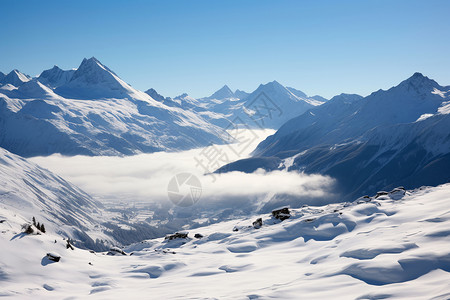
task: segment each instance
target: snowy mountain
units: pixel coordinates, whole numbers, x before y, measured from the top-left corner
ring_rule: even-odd
[[[194,112],[177,107],[171,107],[153,99],[147,94],[134,89],[123,81],[113,72],[94,58],[84,60],[68,82],[53,90],[36,79],[21,85],[18,89],[6,84],[0,91],[0,133],[0,146],[14,153],[24,156],[48,155],[54,153],[69,155],[114,155],[161,151],[169,151],[194,148],[212,143],[222,143],[230,138],[224,130],[210,123]]]
[[[274,134],[258,145],[254,153],[254,158],[236,162],[220,170],[237,170],[249,172],[261,167],[267,170],[280,169],[299,170],[303,172],[325,174],[337,179],[340,191],[347,199],[382,189],[387,189],[400,185],[411,189],[422,185],[434,185],[450,182],[450,176],[447,171],[450,167],[450,138],[448,131],[450,120],[448,105],[450,98],[450,87],[442,87],[432,80],[417,73],[397,86],[385,91],[378,91],[363,99],[358,96],[346,95],[337,96],[319,107],[310,110],[302,115],[287,122]]]
[[[67,297],[101,299],[122,299],[130,296],[131,290],[133,297],[164,299],[303,299],[447,299],[449,295],[450,265],[449,221],[448,200],[450,196],[450,184],[438,187],[406,191],[401,188],[348,202],[319,206],[307,206],[296,209],[288,209],[287,213],[255,215],[184,231],[166,238],[148,240],[106,253],[94,253],[76,248],[72,251],[65,248],[65,241],[51,233],[14,238],[22,221],[11,214],[2,214],[0,220],[0,245],[2,252],[0,263],[0,277],[2,281],[2,296],[16,298],[50,298],[59,299]],[[48,259],[47,252],[61,258],[58,262]]]
[[[37,79],[38,80],[52,88],[55,88],[65,84],[69,82],[75,72],[75,70],[63,70],[59,68],[56,64],[53,68],[46,70],[41,73]]]
[[[236,91],[235,89],[234,96],[239,99],[243,99],[247,97],[250,94],[246,92],[238,89]]]
[[[295,89],[295,94],[276,81],[273,81],[259,87],[245,99],[243,106],[246,113],[252,120],[256,124],[260,127],[267,128],[278,128],[288,120],[302,114],[307,110],[322,104],[321,102],[304,97],[305,94]],[[302,95],[301,97],[296,95]]]
[[[105,249],[106,245],[95,240],[100,239],[110,242],[114,240],[102,232],[103,227],[99,225],[105,221],[101,204],[79,189],[58,176],[20,157],[0,148],[0,179],[2,183],[0,187],[0,219],[6,220],[8,216],[12,216],[21,223],[30,223],[33,216],[39,222],[44,224],[47,232],[74,240],[78,246],[94,249]],[[1,224],[4,228],[6,224]],[[18,235],[16,237],[23,238]]]
[[[307,95],[303,92],[299,90],[295,89],[291,87],[286,87],[286,89],[287,89],[296,96],[302,98],[307,98]]]
[[[212,99],[217,99],[219,100],[229,98],[237,98],[230,88],[226,85],[223,86],[223,87],[207,98]]]
[[[22,98],[27,99],[31,98],[36,99],[61,99],[61,97],[55,94],[53,90],[39,81],[33,79],[21,85],[15,92],[10,94],[18,98]]]
[[[152,97],[165,104],[172,107],[179,107],[196,113],[209,122],[225,129],[235,128],[237,126],[251,128],[278,128],[278,126],[291,118],[304,112],[305,110],[324,103],[324,101],[310,98],[301,91],[290,88],[286,88],[275,81],[264,85],[260,85],[257,90],[250,94],[240,90],[232,91],[226,84],[221,88],[208,97],[197,99],[191,97],[186,93],[174,98],[164,97],[156,92],[154,89],[149,89],[146,93]]]
[[[28,76],[15,69],[1,79],[0,81],[0,85],[3,85],[10,84],[14,86],[18,87],[26,82],[27,82],[32,79]]]
[[[6,75],[2,72],[0,70],[0,82],[3,80]]]
[[[67,98],[78,99],[93,99],[116,98],[121,99],[126,98],[139,100],[148,98],[146,94],[133,88],[121,79],[112,71],[107,67],[102,64],[94,57],[88,59],[84,59],[78,68],[73,74],[70,80],[65,84],[56,88],[55,92]]]

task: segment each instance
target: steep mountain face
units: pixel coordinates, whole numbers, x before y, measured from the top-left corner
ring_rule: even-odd
[[[56,64],[53,68],[46,70],[41,73],[37,79],[38,80],[52,88],[55,88],[65,84],[69,82],[75,72],[75,70],[63,70],[59,68]]]
[[[397,86],[385,91],[378,91],[363,99],[357,96],[347,95],[337,96],[321,106],[311,110],[302,115],[287,122],[272,136],[260,143],[254,153],[254,162],[245,161],[232,163],[231,170],[251,171],[246,169],[250,163],[253,170],[259,167],[272,169],[264,163],[270,157],[278,162],[277,168],[324,174],[336,178],[345,198],[349,198],[400,185],[412,188],[424,185],[436,185],[450,181],[450,175],[446,170],[450,169],[450,135],[448,129],[450,125],[450,111],[448,102],[450,98],[450,87],[443,87],[422,75],[417,73]]]
[[[286,87],[286,89],[287,89],[292,93],[298,97],[303,98],[307,98],[307,95],[303,92],[294,88],[290,87]]]
[[[134,89],[124,82],[114,73],[94,58],[84,60],[69,82],[53,90],[35,80],[23,85],[18,89],[0,89],[0,146],[14,153],[24,156],[48,155],[54,153],[69,155],[116,155],[160,151],[183,150],[207,145],[211,143],[222,143],[229,138],[228,134],[218,127],[210,123],[194,112],[185,110],[179,107],[171,107],[153,99],[147,94]],[[72,95],[75,99],[62,97]]]
[[[171,98],[169,97],[165,97],[158,93],[155,89],[151,88],[144,92],[147,94],[155,100],[161,102],[163,102]]]
[[[2,215],[7,212],[20,216],[24,222],[31,222],[33,216],[39,222],[44,224],[47,232],[70,238],[76,241],[77,245],[94,249],[104,249],[105,245],[95,239],[102,239],[109,242],[114,240],[104,234],[100,225],[104,220],[101,204],[79,189],[58,176],[20,157],[0,148],[0,179],[2,183],[0,187],[0,206]]]
[[[0,84],[7,85],[5,84],[10,84],[14,86],[18,87],[26,82],[28,82],[31,78],[28,76],[15,69],[8,74],[1,80],[0,79]]]
[[[4,73],[0,71],[0,82],[2,82],[2,81],[6,75]]]

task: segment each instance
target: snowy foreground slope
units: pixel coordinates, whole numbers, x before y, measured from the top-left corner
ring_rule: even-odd
[[[361,198],[351,203],[342,203],[319,207],[305,207],[291,210],[291,217],[283,221],[275,220],[268,214],[215,224],[190,231],[188,237],[167,241],[160,239],[145,241],[124,249],[129,255],[112,256],[78,249],[67,250],[62,239],[52,234],[15,237],[20,230],[21,219],[2,210],[0,228],[0,246],[2,253],[0,263],[0,295],[19,298],[74,299],[96,298],[101,299],[143,298],[162,299],[196,299],[200,298],[235,299],[383,299],[387,298],[406,299],[448,299],[450,295],[450,211],[448,207],[450,196],[450,184],[430,188],[423,188],[406,193],[401,189],[371,197]],[[62,257],[58,263],[45,258],[47,252],[56,252]],[[251,223],[260,216],[264,224],[256,230]],[[203,238],[193,238],[196,233],[202,234]]]
[[[96,241],[97,239],[111,242],[115,241],[103,233],[104,227],[99,224],[106,221],[102,204],[94,200],[87,194],[58,176],[20,157],[0,148],[0,220],[13,216],[15,221],[23,224],[31,221],[34,216],[37,222],[44,224],[47,231],[75,240],[77,245],[93,249],[105,249],[105,245]],[[6,222],[2,229],[9,228]],[[23,238],[19,235],[15,238]]]

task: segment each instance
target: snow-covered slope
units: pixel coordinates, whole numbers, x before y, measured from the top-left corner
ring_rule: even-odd
[[[450,292],[450,253],[448,200],[450,196],[450,184],[433,188],[425,188],[410,192],[399,189],[372,197],[362,198],[352,203],[342,203],[319,207],[311,206],[290,210],[291,217],[285,221],[276,220],[268,214],[250,216],[244,219],[228,221],[189,231],[188,237],[170,240],[159,239],[146,241],[124,248],[125,252],[134,254],[112,256],[80,250],[66,250],[61,239],[50,235],[14,237],[20,223],[11,215],[2,216],[0,239],[2,254],[0,258],[0,277],[2,281],[1,296],[59,299],[69,296],[79,299],[122,299],[127,297],[165,299],[384,299],[448,299]],[[45,257],[48,252],[57,252],[61,257],[60,262],[52,262]],[[262,226],[257,230],[251,225],[257,218],[261,218]],[[194,234],[201,234],[202,238],[195,238]]]
[[[69,82],[75,72],[75,70],[63,70],[59,68],[56,64],[53,68],[46,70],[41,73],[37,79],[41,82],[51,87],[51,88],[55,88],[65,84]]]
[[[16,69],[15,69],[1,79],[0,81],[0,85],[12,84],[13,85],[17,87],[30,80],[30,77],[22,73]]]
[[[17,88],[1,88],[0,93],[0,146],[14,153],[24,156],[46,155],[56,153],[71,155],[81,154],[88,155],[112,155],[187,149],[207,145],[211,143],[222,143],[230,137],[224,130],[212,124],[194,112],[185,110],[179,107],[171,107],[153,99],[147,94],[134,89],[124,82],[114,73],[94,58],[84,60],[69,82],[53,90],[35,79]],[[65,98],[61,95],[69,96],[77,99]]]
[[[16,93],[9,95],[13,95],[18,98],[29,99],[50,99],[48,100],[55,99],[61,99],[61,97],[55,94],[53,90],[39,81],[34,79],[21,85],[16,91]]]
[[[39,222],[45,225],[47,233],[73,239],[78,245],[94,249],[104,249],[105,245],[95,240],[99,239],[113,241],[102,232],[100,224],[106,221],[102,213],[102,205],[85,193],[58,176],[20,157],[0,148],[0,220],[7,218],[7,223],[3,224],[3,229],[8,225],[9,217],[14,216],[15,222],[24,223],[30,223],[33,217]],[[24,237],[17,233],[14,237],[20,239]]]

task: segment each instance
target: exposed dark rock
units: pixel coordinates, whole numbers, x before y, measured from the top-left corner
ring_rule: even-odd
[[[61,258],[62,257],[58,254],[53,252],[49,253],[47,253],[47,258],[52,261],[57,262],[59,262]]]
[[[176,233],[169,235],[168,234],[165,238],[165,240],[169,240],[170,242],[170,240],[179,239],[186,239],[188,236],[188,232],[176,232]]]
[[[263,224],[262,218],[258,218],[257,220],[252,223],[254,228],[257,229],[261,228]]]
[[[376,199],[382,196],[388,195],[389,193],[385,191],[381,191],[377,192],[377,193],[375,197],[375,199]]]
[[[288,207],[282,207],[284,208],[277,209],[272,211],[272,215],[273,217],[282,221],[287,219],[291,217],[290,212]]]
[[[197,232],[194,236],[194,238],[199,238],[197,239],[203,238],[203,235],[198,233]]]
[[[117,247],[113,247],[108,251],[107,255],[127,255],[123,250]]]
[[[69,249],[74,250],[74,246],[71,244],[70,239],[65,240],[67,241],[66,248],[67,249]]]

